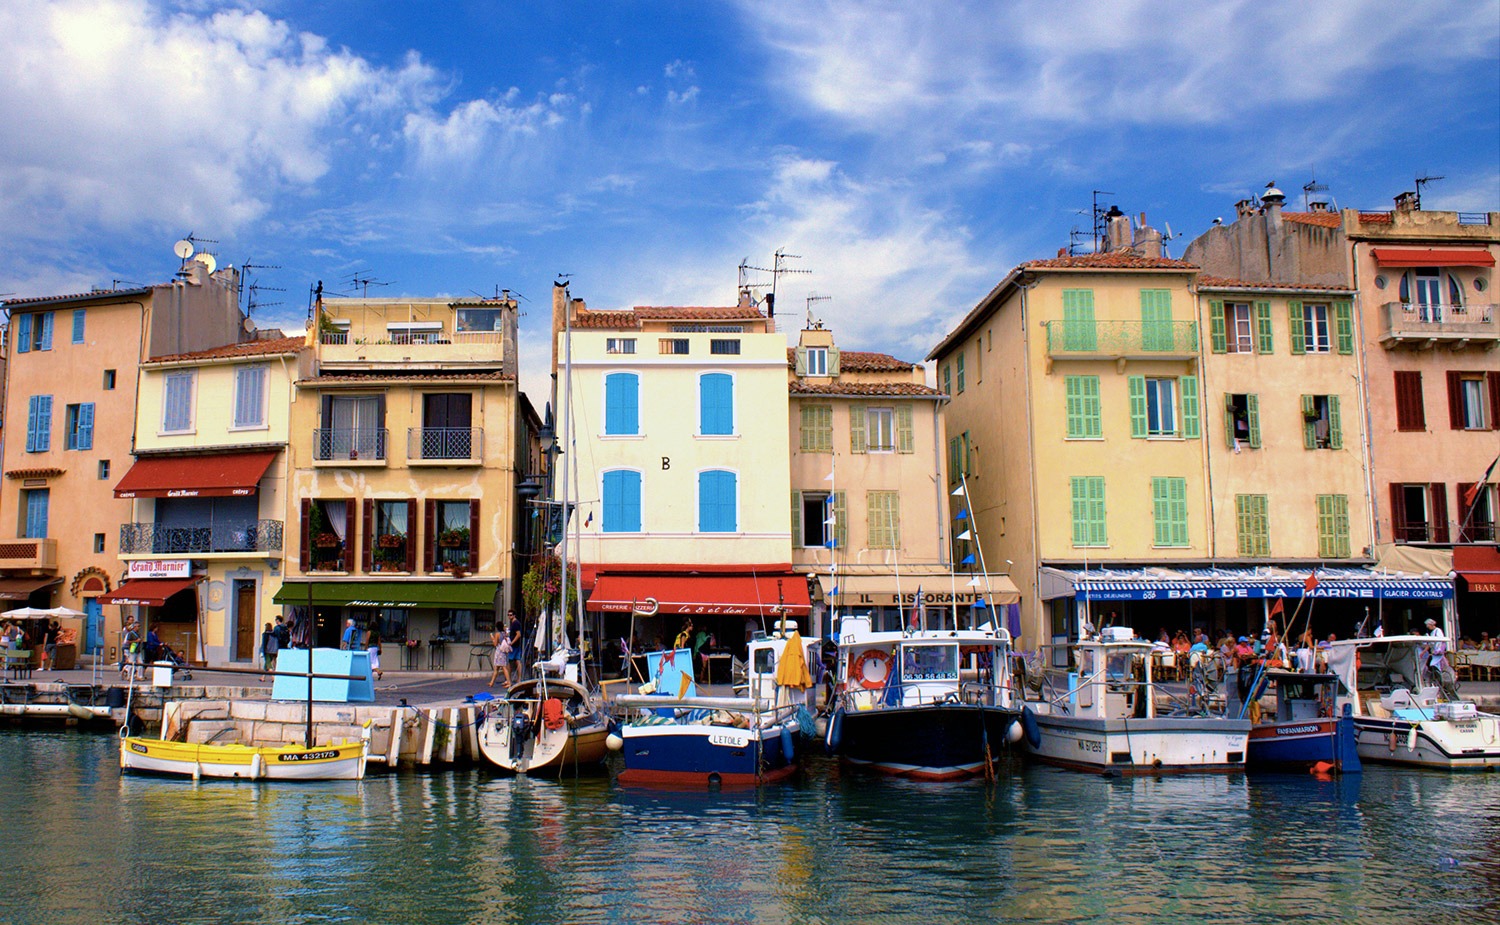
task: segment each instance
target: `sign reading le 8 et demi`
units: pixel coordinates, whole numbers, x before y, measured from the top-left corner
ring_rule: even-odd
[[[129,563],[128,578],[133,579],[172,578],[186,578],[191,577],[191,560],[136,560]]]

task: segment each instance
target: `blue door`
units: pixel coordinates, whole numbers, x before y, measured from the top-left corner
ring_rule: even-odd
[[[92,653],[102,642],[102,606],[97,598],[90,598],[85,600],[86,625],[85,632],[84,651]]]

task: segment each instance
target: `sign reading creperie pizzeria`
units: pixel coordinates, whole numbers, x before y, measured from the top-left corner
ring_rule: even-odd
[[[129,562],[128,571],[128,578],[135,579],[191,578],[191,560],[137,560]]]

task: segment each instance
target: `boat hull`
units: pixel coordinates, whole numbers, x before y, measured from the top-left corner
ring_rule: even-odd
[[[1356,727],[1352,717],[1321,717],[1317,719],[1261,723],[1251,728],[1247,744],[1246,765],[1250,770],[1284,771],[1306,771],[1317,765],[1327,765],[1335,773],[1359,773],[1362,766],[1356,743]]]
[[[897,777],[938,781],[958,780],[983,775],[1005,751],[1012,726],[1020,720],[1019,711],[961,703],[942,703],[928,705],[843,711],[835,717],[831,749],[850,765]]]
[[[1500,717],[1490,714],[1481,714],[1472,719],[1458,720],[1433,719],[1411,720],[1396,718],[1356,717],[1357,749],[1361,761],[1458,771],[1500,769]]]
[[[582,771],[602,771],[602,762],[607,749],[608,723],[588,690],[575,683],[553,679],[527,681],[512,689],[507,699],[493,703],[481,718],[478,735],[480,752],[492,765],[511,773],[559,775],[567,769]],[[550,699],[562,704],[561,723],[550,729],[543,720],[544,705]]]
[[[120,766],[123,771],[193,778],[234,778],[251,780],[299,781],[363,779],[366,767],[366,743],[360,742],[307,748],[303,746],[261,747],[238,745],[194,744],[128,736],[120,741]]]
[[[622,726],[619,731],[622,741],[621,756],[624,766],[616,778],[620,783],[632,785],[700,786],[753,786],[785,779],[797,771],[795,747],[788,753],[785,743],[796,735],[796,726],[775,725],[757,729],[744,729],[699,723],[674,725]],[[783,738],[782,729],[789,731]]]
[[[1251,725],[1248,720],[1183,717],[1112,719],[1036,715],[1037,742],[1027,742],[1029,752],[1036,760],[1073,769],[1128,774],[1146,774],[1239,771],[1245,767],[1246,745]]]

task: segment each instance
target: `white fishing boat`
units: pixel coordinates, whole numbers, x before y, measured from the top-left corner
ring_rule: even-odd
[[[1329,670],[1340,677],[1338,707],[1351,706],[1357,738],[1357,752],[1362,761],[1453,770],[1480,770],[1500,767],[1500,715],[1481,711],[1473,701],[1460,698],[1444,654],[1445,640],[1421,635],[1334,640],[1326,651]]]
[[[496,767],[513,773],[558,775],[566,770],[596,770],[605,755],[609,725],[600,693],[590,685],[566,677],[543,676],[516,683],[503,699],[488,704],[479,721],[479,748],[484,757]]]
[[[1044,762],[1075,769],[1123,774],[1230,771],[1244,768],[1250,720],[1224,717],[1221,706],[1199,686],[1182,699],[1168,694],[1152,677],[1151,643],[1136,637],[1128,627],[1111,627],[1066,648],[1073,654],[1070,667],[1026,672],[1022,686],[1024,701],[1022,721],[1028,753]],[[1044,664],[1055,650],[1043,647]]]
[[[119,758],[121,770],[193,778],[230,778],[277,781],[358,780],[365,776],[370,736],[367,723],[360,740],[307,747],[303,745],[260,746],[240,744],[199,744],[131,736],[121,737]]]

